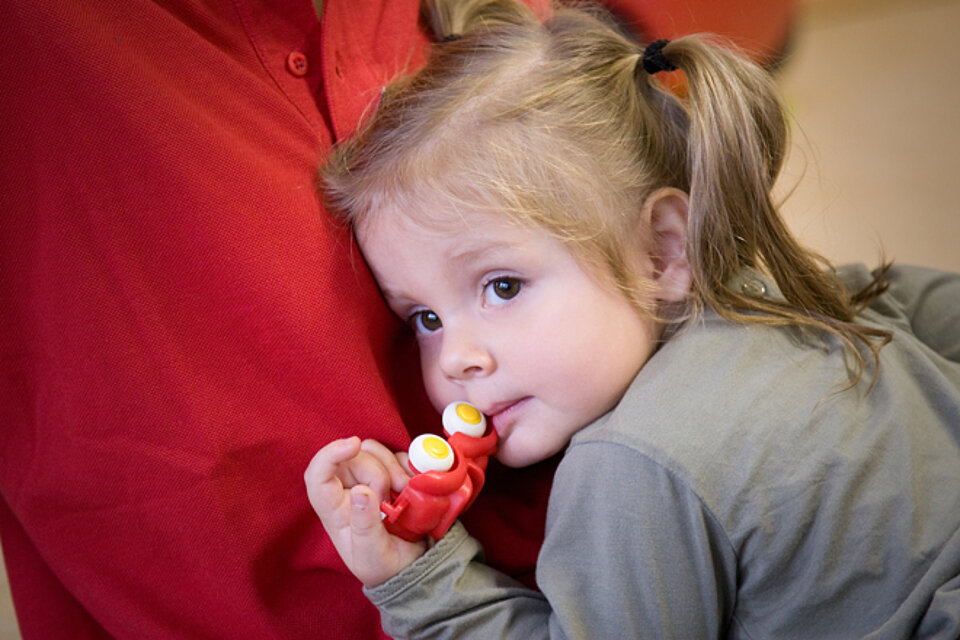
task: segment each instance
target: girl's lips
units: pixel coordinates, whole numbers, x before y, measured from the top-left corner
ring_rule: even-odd
[[[527,396],[516,400],[498,404],[493,406],[488,410],[487,414],[498,434],[502,435],[505,429],[509,427],[515,419],[515,415],[531,397]]]

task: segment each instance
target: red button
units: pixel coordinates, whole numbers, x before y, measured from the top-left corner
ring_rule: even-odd
[[[308,71],[308,60],[305,54],[296,51],[289,54],[286,61],[288,71],[293,75],[298,77],[302,77],[306,75]]]

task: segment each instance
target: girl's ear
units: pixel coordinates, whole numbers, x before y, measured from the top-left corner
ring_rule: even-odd
[[[646,200],[643,205],[643,218],[649,221],[652,237],[650,245],[650,258],[653,268],[653,277],[659,286],[657,298],[665,302],[681,302],[686,300],[691,289],[692,277],[686,253],[687,243],[687,225],[689,209],[689,195],[680,190],[670,187],[657,189]]]

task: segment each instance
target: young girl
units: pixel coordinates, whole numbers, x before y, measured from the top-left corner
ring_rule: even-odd
[[[380,444],[351,439],[332,442],[318,453],[306,474],[309,497],[349,569],[362,580],[390,635],[421,638],[855,638],[960,638],[960,278],[917,269],[835,270],[793,241],[770,198],[787,142],[783,110],[765,74],[736,55],[692,37],[638,48],[600,15],[560,6],[544,19],[511,0],[436,2],[431,16],[440,39],[421,73],[386,91],[370,124],[322,173],[329,199],[354,227],[360,246],[392,309],[417,332],[426,388],[437,409],[454,400],[469,400],[488,415],[500,438],[499,459],[510,466],[528,465],[565,452],[556,474],[536,576],[542,593],[525,589],[482,564],[481,549],[459,524],[429,548],[390,536],[380,523],[377,503],[407,479],[399,461]],[[683,97],[664,89],[660,71],[684,72]]]

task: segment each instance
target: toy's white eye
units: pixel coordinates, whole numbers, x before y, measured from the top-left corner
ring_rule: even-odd
[[[453,466],[454,460],[453,450],[443,438],[432,434],[423,434],[414,439],[409,448],[409,461],[412,468],[416,471],[422,473],[432,471],[447,471]]]
[[[442,421],[443,427],[448,435],[460,432],[473,437],[482,437],[486,431],[486,423],[485,416],[475,407],[471,404],[466,402],[454,402],[446,406],[442,414]]]

